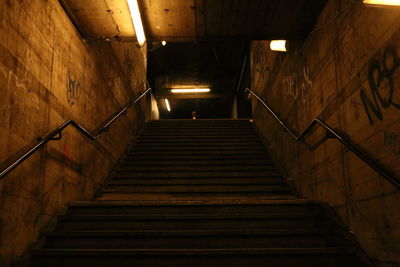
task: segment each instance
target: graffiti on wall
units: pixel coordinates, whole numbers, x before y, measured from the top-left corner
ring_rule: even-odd
[[[0,64],[0,87],[3,93],[3,97],[5,100],[2,105],[0,104],[2,115],[0,118],[0,123],[5,124],[12,125],[17,127],[21,127],[23,123],[29,123],[29,114],[34,110],[39,112],[39,105],[40,101],[38,95],[34,93],[32,75],[29,70],[32,65],[31,51],[28,45],[25,45],[19,57],[15,62],[19,62],[11,68],[4,65]],[[23,61],[23,65],[19,63]],[[19,123],[12,123],[17,122]]]
[[[385,147],[388,147],[394,154],[399,156],[400,154],[400,135],[390,131],[385,130],[384,133],[384,140],[383,142]]]
[[[313,82],[310,77],[309,68],[304,62],[296,66],[289,68],[293,70],[288,72],[284,75],[283,80],[282,89],[286,96],[290,97],[295,100],[300,100],[304,105],[308,105],[310,101],[309,102]],[[269,80],[275,78],[270,76],[274,73],[273,68],[275,71],[276,66],[272,66],[272,69],[271,68],[271,62],[268,62],[269,59],[268,54],[270,50],[268,48],[265,44],[265,42],[260,42],[255,45],[253,54],[252,58],[253,62],[253,80],[255,88],[259,88],[260,85],[270,82]],[[277,62],[279,68],[282,64],[279,57]]]
[[[381,109],[387,109],[392,107],[400,110],[400,101],[395,100],[395,91],[399,88],[395,81],[395,74],[400,68],[400,59],[397,53],[396,47],[391,45],[384,50],[380,59],[375,58],[370,61],[368,68],[368,89],[361,88],[360,93],[360,97],[366,114],[372,126],[374,123],[374,119],[378,119],[380,121],[384,121],[384,116]]]
[[[67,81],[66,87],[67,89],[67,99],[68,103],[72,105],[76,103],[79,99],[81,94],[81,86],[79,82],[74,79],[70,73],[71,72],[68,72],[66,81]]]
[[[309,69],[307,65],[300,70],[302,71],[296,72],[288,73],[285,77],[283,81],[283,89],[286,95],[291,97],[295,100],[300,100],[304,105],[308,106],[312,87],[313,83],[311,79],[310,80]]]

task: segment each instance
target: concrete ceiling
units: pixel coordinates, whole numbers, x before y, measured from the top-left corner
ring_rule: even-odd
[[[311,30],[328,0],[138,0],[141,11],[148,47],[148,66],[149,80],[162,107],[161,99],[168,98],[176,108],[173,116],[181,118],[191,114],[191,110],[204,110],[204,114],[222,116],[229,114],[234,93],[242,65],[244,53],[249,40],[268,40],[275,39],[304,40]],[[136,42],[135,33],[126,0],[59,0],[82,36],[87,39],[99,39]],[[168,89],[178,84],[209,84],[213,91],[209,96],[189,95],[170,95]],[[160,41],[167,40],[167,46],[162,48]],[[166,115],[165,108],[161,113]]]
[[[306,37],[325,4],[327,0],[138,0],[148,41],[188,42],[209,39],[245,39],[249,40],[260,39],[302,39]],[[129,9],[126,0],[60,0],[70,16],[86,38],[92,38],[117,37],[129,40],[135,38],[134,29],[130,17]]]

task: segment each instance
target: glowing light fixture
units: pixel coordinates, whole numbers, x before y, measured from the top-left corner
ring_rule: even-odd
[[[277,51],[284,52],[288,51],[286,49],[286,40],[272,40],[270,43],[270,49],[273,51]]]
[[[160,43],[162,43],[162,46],[166,46],[167,42],[164,40]]]
[[[141,17],[137,0],[127,0],[131,15],[132,20],[135,30],[137,39],[140,46],[143,46],[146,40],[142,23]]]
[[[400,6],[400,0],[363,0],[363,3],[367,5],[385,6]]]
[[[165,99],[165,103],[168,111],[170,112],[171,111],[170,106],[168,99]]]
[[[171,92],[174,93],[205,93],[210,92],[210,88],[191,88],[189,89],[171,89]]]

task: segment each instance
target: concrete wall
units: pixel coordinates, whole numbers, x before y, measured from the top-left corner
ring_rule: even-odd
[[[56,0],[6,0],[0,2],[0,162],[7,161],[10,156],[22,150],[36,138],[44,135],[68,119],[74,119],[92,131],[111,114],[146,87],[146,53],[128,43],[109,43],[97,41],[83,41]],[[74,129],[70,128],[65,130],[61,141],[51,143],[39,151],[0,182],[0,266],[6,266],[28,249],[43,229],[70,201],[90,199],[101,181],[105,178],[132,136],[144,123],[144,100],[124,117],[96,142],[89,141]]]
[[[375,8],[362,6],[362,1],[330,0],[312,32],[305,42],[289,42],[290,52],[286,54],[269,51],[269,41],[253,41],[251,47],[252,88],[259,93],[291,128],[300,133],[313,118],[319,117],[335,128],[345,133],[353,141],[393,172],[400,177],[400,10],[391,8]],[[383,266],[389,266],[393,263],[400,264],[400,194],[398,190],[336,141],[330,140],[317,145],[325,133],[317,128],[306,140],[308,145],[296,143],[265,110],[261,105],[255,102],[253,97],[254,116],[257,127],[269,144],[274,154],[294,181],[302,195],[307,198],[325,201],[334,207],[350,230],[354,232],[365,250]]]

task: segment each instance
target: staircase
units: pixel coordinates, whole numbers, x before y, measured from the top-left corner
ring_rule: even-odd
[[[101,195],[91,202],[73,202],[64,216],[60,216],[55,231],[47,234],[42,248],[32,251],[31,266],[184,266],[231,267],[242,266],[368,266],[367,262],[349,234],[329,209],[320,203],[299,198],[282,177],[264,148],[251,123],[247,120],[163,120],[149,122],[133,145],[128,149],[111,174],[110,178]]]

